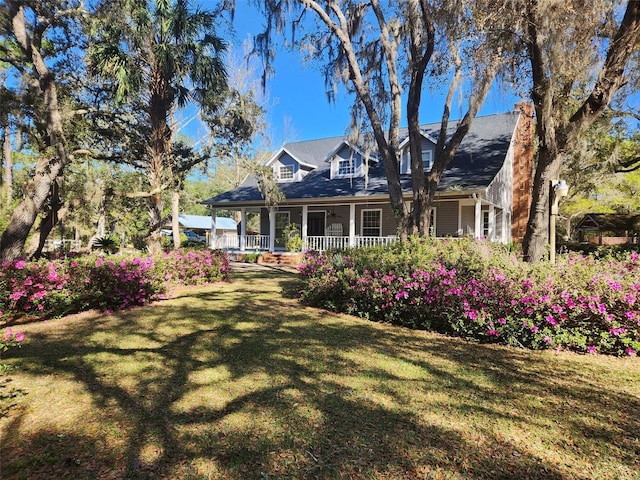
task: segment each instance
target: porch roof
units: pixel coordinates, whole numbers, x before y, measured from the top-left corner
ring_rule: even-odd
[[[458,191],[476,191],[486,189],[503,166],[512,139],[519,114],[515,112],[477,117],[442,178],[437,192]],[[282,182],[278,184],[288,201],[301,200],[348,198],[357,198],[388,195],[387,182],[382,162],[370,162],[368,177],[342,178],[331,179],[330,165],[326,161],[326,154],[344,141],[344,137],[334,137],[323,139],[291,143],[286,145],[287,151],[300,160],[317,166],[299,182]],[[256,177],[249,177],[243,184],[232,190],[202,202],[217,207],[230,207],[235,205],[264,204],[264,198],[257,188]],[[429,137],[436,138],[440,127],[439,123],[421,126],[423,133]],[[411,175],[401,175],[402,189],[407,193],[411,192]],[[449,136],[454,133],[457,122],[451,122],[448,132]],[[401,132],[401,139],[408,134],[404,128]]]

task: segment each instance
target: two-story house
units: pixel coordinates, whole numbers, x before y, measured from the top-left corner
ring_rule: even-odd
[[[365,152],[361,145],[349,143],[343,136],[284,144],[268,161],[285,199],[276,205],[267,205],[255,177],[250,177],[239,187],[202,202],[212,206],[214,220],[216,209],[237,209],[241,218],[239,235],[211,237],[211,248],[254,249],[273,251],[282,249],[282,231],[287,224],[294,223],[299,227],[305,248],[320,250],[339,247],[384,244],[396,240],[397,224],[390,207],[384,167],[376,152]],[[533,109],[529,104],[521,103],[514,112],[477,117],[446,171],[436,194],[432,218],[432,234],[437,237],[483,237],[491,241],[507,243],[521,240],[529,213],[533,165]],[[435,154],[435,143],[440,127],[439,123],[422,126],[422,156],[425,173],[430,170]],[[406,201],[410,203],[412,197],[407,130],[400,133],[406,138],[401,144],[400,173]],[[247,214],[260,215],[260,235],[246,235]],[[456,127],[453,121],[449,132]]]

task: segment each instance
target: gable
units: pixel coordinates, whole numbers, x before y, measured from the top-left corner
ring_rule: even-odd
[[[330,178],[346,178],[363,177],[367,168],[362,154],[359,150],[355,149],[344,141],[333,153],[329,155],[328,160],[330,163]]]
[[[423,167],[424,171],[430,171],[435,155],[435,142],[428,136],[422,133],[421,140],[421,149],[423,160]],[[410,154],[409,141],[408,137],[400,145],[401,150],[400,163],[400,174],[411,174],[410,161]]]
[[[296,182],[302,180],[315,166],[307,164],[301,161],[293,155],[287,150],[287,149],[283,148],[266,164],[272,167],[277,182]]]

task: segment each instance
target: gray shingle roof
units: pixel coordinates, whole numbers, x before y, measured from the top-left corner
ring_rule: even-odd
[[[488,187],[504,163],[516,125],[519,113],[512,112],[476,118],[441,180],[438,191],[443,192],[453,189],[477,191]],[[387,194],[387,183],[382,162],[370,162],[368,180],[362,177],[334,179],[330,179],[330,163],[325,161],[328,154],[344,141],[344,137],[332,137],[323,139],[304,141],[286,144],[284,148],[302,162],[317,166],[299,182],[281,182],[279,185],[287,200],[344,197],[358,197]],[[219,207],[231,206],[236,203],[259,202],[264,201],[262,194],[258,191],[255,178],[250,177],[239,187],[202,202]],[[436,123],[422,126],[423,132],[432,138],[437,138],[440,124]],[[403,190],[410,193],[411,187],[410,175],[402,175]],[[449,136],[454,133],[457,122],[451,122],[448,131]],[[401,129],[401,139],[407,135],[407,129]]]

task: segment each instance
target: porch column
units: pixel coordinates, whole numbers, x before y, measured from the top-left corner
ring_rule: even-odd
[[[475,197],[475,213],[474,218],[475,222],[474,227],[474,238],[477,239],[482,236],[482,215],[481,202],[479,197]]]
[[[308,206],[303,204],[302,208],[301,231],[301,236],[303,243],[304,248],[308,247],[307,246],[308,226]]]
[[[493,242],[495,239],[495,208],[493,204],[489,204],[489,222],[488,229],[489,231],[488,236],[488,240]]]
[[[348,206],[350,207],[349,212],[349,247],[355,247],[356,241],[356,205],[352,203]]]
[[[271,206],[269,209],[269,251],[275,251],[275,237],[276,233],[275,216],[275,207]]]
[[[211,217],[212,215],[211,229],[209,243],[209,248],[213,249],[217,248],[215,247],[216,241],[216,217],[217,211],[214,207],[212,210]]]
[[[246,208],[242,207],[241,210],[241,220],[240,237],[239,242],[240,252],[244,252],[246,248],[246,223],[247,219],[246,212]]]

